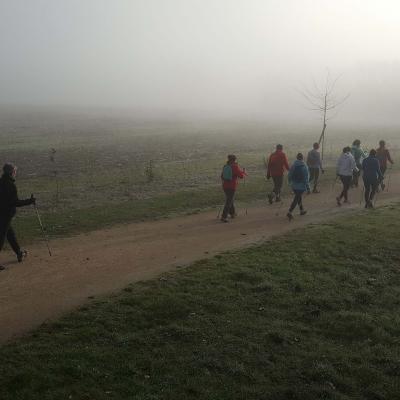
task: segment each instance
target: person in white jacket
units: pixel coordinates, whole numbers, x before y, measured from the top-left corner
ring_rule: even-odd
[[[358,170],[356,164],[355,159],[351,152],[351,147],[345,147],[342,153],[337,162],[336,171],[343,185],[343,189],[340,195],[336,199],[338,206],[341,206],[341,201],[344,197],[344,202],[347,203],[348,201],[348,192],[350,188],[352,182],[353,176],[353,172]]]

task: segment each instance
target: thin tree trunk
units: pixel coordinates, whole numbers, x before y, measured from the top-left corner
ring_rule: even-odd
[[[318,143],[321,145],[322,142],[321,151],[321,158],[324,159],[324,149],[325,135],[325,131],[327,126],[326,122],[327,112],[327,99],[328,93],[325,93],[324,102],[324,109],[323,124],[323,128]]]

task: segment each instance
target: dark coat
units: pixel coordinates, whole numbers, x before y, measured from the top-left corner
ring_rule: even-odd
[[[383,180],[383,176],[380,167],[379,161],[376,157],[370,156],[366,158],[365,158],[362,163],[363,175],[363,179],[371,183],[376,183]]]
[[[32,204],[32,199],[19,200],[17,190],[15,183],[15,180],[11,176],[4,174],[0,179],[0,217],[4,220],[11,219],[15,215],[16,211],[16,207],[26,206]]]

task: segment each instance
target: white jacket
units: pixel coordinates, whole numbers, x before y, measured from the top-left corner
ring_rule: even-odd
[[[352,154],[350,153],[342,153],[337,162],[336,171],[338,175],[345,176],[351,176],[353,175],[353,171],[358,171],[355,160]]]

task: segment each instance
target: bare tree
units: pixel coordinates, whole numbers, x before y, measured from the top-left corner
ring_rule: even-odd
[[[342,97],[337,97],[335,93],[335,88],[338,81],[341,77],[340,75],[332,79],[328,70],[324,86],[320,88],[313,79],[313,88],[311,89],[306,88],[298,91],[304,98],[307,101],[308,105],[307,109],[318,112],[321,115],[323,124],[322,131],[319,137],[318,143],[321,145],[321,156],[324,157],[325,134],[328,121],[337,115],[339,106],[343,104],[351,94],[349,93]]]

